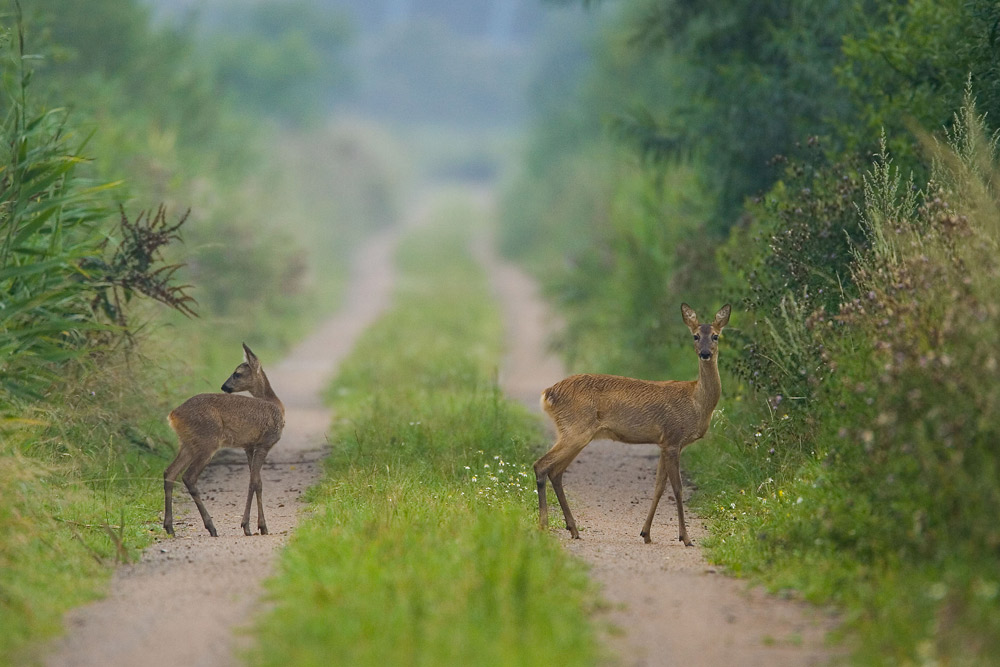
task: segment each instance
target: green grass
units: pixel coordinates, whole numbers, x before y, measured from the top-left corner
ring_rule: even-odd
[[[274,607],[255,624],[257,643],[250,656],[253,665],[320,664],[508,665],[544,661],[559,664],[593,664],[599,651],[587,613],[596,600],[581,565],[568,557],[556,541],[536,528],[534,480],[529,465],[541,436],[537,420],[498,392],[494,378],[502,344],[502,326],[482,275],[467,255],[469,210],[454,208],[437,215],[438,225],[412,233],[400,247],[401,276],[394,307],[367,334],[343,366],[330,394],[337,415],[325,479],[311,491],[312,509],[284,552],[278,575],[267,584]]]

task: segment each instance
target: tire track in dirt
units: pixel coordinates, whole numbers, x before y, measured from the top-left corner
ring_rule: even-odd
[[[199,485],[220,537],[210,538],[182,484],[175,487],[176,539],[164,537],[145,550],[139,562],[121,567],[114,573],[107,598],[70,611],[65,618],[66,634],[42,648],[40,659],[52,667],[163,665],[216,666],[240,664],[238,655],[252,640],[245,628],[261,608],[262,581],[271,573],[280,549],[296,524],[302,505],[299,496],[319,478],[331,416],[320,397],[342,359],[349,353],[360,334],[387,308],[394,279],[393,254],[399,231],[387,230],[370,239],[355,255],[350,281],[341,309],[279,363],[261,361],[273,387],[286,406],[286,423],[281,440],[273,447],[263,470],[263,497],[270,535],[245,537],[240,526],[249,476],[245,456],[241,450],[222,450],[202,475]],[[234,349],[234,367],[238,359],[238,349]]]
[[[677,540],[677,520],[670,488],[662,498],[652,529],[652,544],[645,544],[639,534],[652,496],[659,448],[654,445],[628,445],[607,441],[595,441],[572,463],[564,475],[564,485],[582,536],[572,541],[565,529],[556,533],[567,549],[587,563],[609,607],[598,614],[604,640],[619,664],[640,667],[675,665],[731,665],[772,667],[825,664],[836,656],[825,644],[825,636],[835,625],[833,618],[804,603],[778,598],[721,574],[706,561],[697,543],[708,534],[703,520],[687,510],[687,527],[696,547],[686,547]],[[504,315],[508,348],[499,379],[506,393],[540,412],[539,397],[541,391],[566,375],[560,361],[548,350],[548,334],[557,324],[548,315],[535,283],[515,266],[498,259],[488,238],[479,239],[473,251],[488,273]]]

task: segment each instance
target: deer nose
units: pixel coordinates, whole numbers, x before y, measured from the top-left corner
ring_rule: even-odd
[[[703,360],[710,360],[713,354],[709,351],[703,351],[699,353],[699,355]]]
[[[228,384],[223,384],[221,388],[223,392],[230,393],[232,393],[232,390],[226,385]]]

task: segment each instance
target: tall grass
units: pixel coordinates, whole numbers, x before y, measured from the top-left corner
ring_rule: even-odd
[[[162,503],[162,473],[168,451],[164,415],[168,408],[160,386],[139,375],[121,356],[99,367],[82,367],[51,387],[50,399],[21,406],[16,416],[0,423],[0,528],[0,626],[0,664],[24,664],[30,659],[31,642],[61,631],[63,614],[69,608],[100,596],[114,565],[131,560],[159,533],[158,518]]]
[[[501,396],[494,381],[501,350],[501,327],[482,275],[467,255],[469,210],[450,210],[434,227],[414,232],[404,241],[399,259],[402,273],[394,308],[368,332],[342,369],[330,393],[337,415],[325,480],[311,492],[311,514],[295,534],[281,562],[279,575],[267,585],[275,605],[256,625],[257,645],[250,657],[254,664],[458,664],[507,665],[549,661],[587,665],[595,661],[596,647],[586,612],[593,601],[582,568],[534,525],[535,492],[527,464],[540,437],[538,424],[523,408]]]

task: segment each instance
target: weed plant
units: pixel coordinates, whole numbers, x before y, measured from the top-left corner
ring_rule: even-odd
[[[537,421],[522,407],[502,397],[494,381],[501,350],[501,327],[482,274],[468,257],[468,211],[446,213],[432,228],[411,233],[401,246],[401,276],[394,308],[367,333],[343,367],[329,395],[337,414],[325,479],[311,491],[311,515],[298,529],[282,559],[279,575],[268,584],[274,608],[256,624],[257,645],[250,657],[255,665],[299,664],[516,665],[548,660],[585,665],[595,661],[596,649],[587,614],[593,599],[582,568],[535,526],[536,498],[529,462],[541,436]]]

